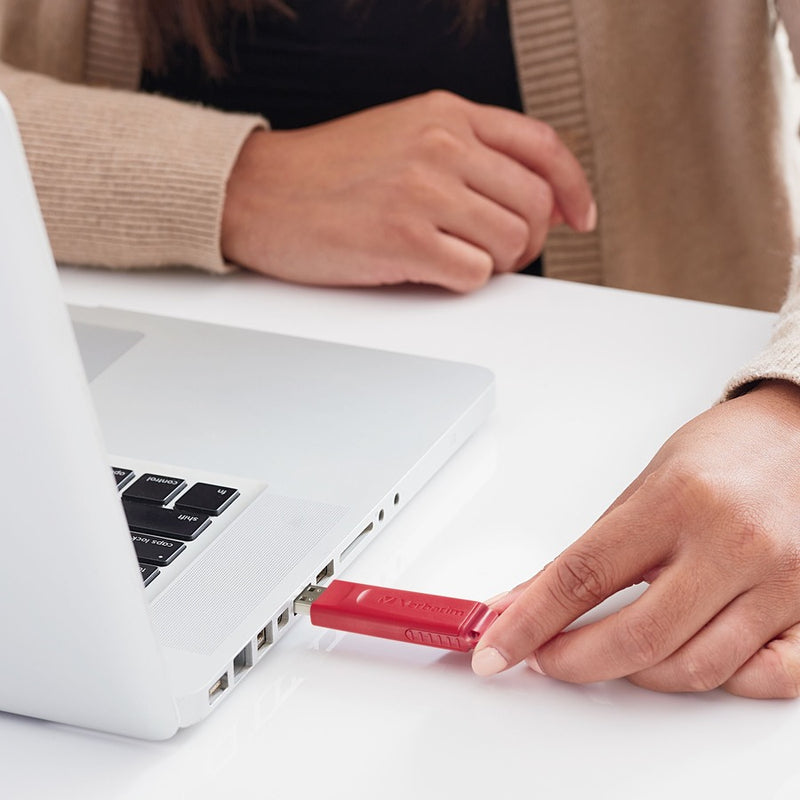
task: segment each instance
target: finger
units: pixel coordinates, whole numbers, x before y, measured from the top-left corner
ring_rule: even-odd
[[[525,248],[510,268],[516,269],[529,263],[541,253],[549,229],[561,219],[561,212],[555,207],[552,189],[545,180],[505,155],[483,146],[477,156],[462,160],[463,178],[468,186],[478,193],[493,201],[525,221],[528,234]]]
[[[547,233],[547,216],[534,221],[536,228],[530,228],[528,221],[481,194],[462,186],[460,191],[454,187],[448,194],[448,200],[441,203],[435,212],[438,225],[444,231],[485,250],[492,256],[494,271],[500,273],[512,271],[521,263],[532,242],[540,251]]]
[[[648,466],[614,501],[601,515],[597,521],[601,520],[615,509],[628,501],[641,487],[644,482],[646,474],[650,472],[650,466]],[[642,575],[637,577],[634,581],[632,585],[640,583],[644,581],[650,583],[661,573],[664,565],[658,565],[644,571]]]
[[[541,672],[568,682],[587,682],[620,678],[644,670],[664,660],[692,637],[742,590],[742,586],[735,586],[720,580],[706,582],[693,563],[670,566],[635,602],[601,620],[559,635],[539,648],[534,655]]]
[[[480,674],[488,674],[489,666],[498,671],[517,663],[538,649],[580,616],[620,589],[628,586],[642,575],[644,571],[665,562],[673,547],[676,533],[668,528],[653,531],[647,503],[637,503],[633,500],[606,516],[563,553],[531,584],[523,591],[481,638],[473,657],[473,668]],[[481,656],[486,648],[495,651]]]
[[[754,698],[800,698],[800,624],[796,624],[765,645],[750,659],[723,685],[728,692],[736,695]]]
[[[491,256],[494,272],[508,272],[515,268],[533,239],[540,248],[548,231],[547,222],[553,206],[549,191],[540,179],[536,179],[540,189],[539,198],[544,205],[542,212],[530,214],[538,228],[534,233],[530,230],[527,221],[490,197],[469,187],[460,175],[450,173],[445,164],[436,169],[409,168],[403,177],[395,203],[396,225],[412,248],[424,255],[429,243],[423,238],[430,235],[431,226],[484,250]]]
[[[692,638],[670,656],[657,665],[629,676],[630,681],[642,687],[665,692],[697,692],[711,690],[724,684],[761,648],[787,628],[792,618],[796,618],[796,610],[788,610],[782,615],[783,619],[776,617],[774,593],[761,587],[736,598],[718,614]]]
[[[469,121],[476,135],[484,144],[511,157],[546,180],[553,190],[556,202],[569,225],[578,231],[588,231],[595,227],[597,212],[587,178],[579,162],[554,130],[545,123],[506,109],[469,103],[467,114]]]
[[[554,205],[549,224],[551,228],[557,227],[559,225],[565,223],[565,218],[563,214],[556,204]]]
[[[455,236],[431,226],[425,234],[420,234],[421,239],[418,257],[401,267],[402,273],[412,282],[435,284],[456,292],[470,292],[485,284],[492,275],[494,264],[492,256],[485,250]]]

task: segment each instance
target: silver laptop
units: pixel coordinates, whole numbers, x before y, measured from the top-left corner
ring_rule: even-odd
[[[206,717],[277,644],[293,620],[292,601],[310,583],[324,583],[343,569],[402,508],[488,415],[493,403],[493,376],[481,367],[100,308],[66,308],[11,109],[0,94],[0,463],[3,556],[0,560],[0,710],[144,738],[161,739]]]

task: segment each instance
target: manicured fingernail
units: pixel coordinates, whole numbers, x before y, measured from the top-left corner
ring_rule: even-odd
[[[595,229],[597,222],[597,215],[598,215],[596,203],[593,200],[587,214],[584,225],[584,231],[588,232]]]
[[[506,591],[493,596],[489,599],[484,601],[484,604],[491,607],[494,604],[506,597],[510,592]]]
[[[482,677],[494,675],[502,671],[507,668],[508,664],[505,658],[493,647],[485,647],[474,652],[471,664],[474,673]]]
[[[526,663],[528,667],[539,674],[544,675],[545,674],[538,661],[535,655],[531,655],[526,659]]]

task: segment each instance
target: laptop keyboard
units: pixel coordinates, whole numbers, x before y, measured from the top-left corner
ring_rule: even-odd
[[[187,550],[186,543],[194,541],[212,526],[215,518],[230,507],[240,496],[239,490],[232,487],[200,482],[188,483],[185,478],[148,472],[138,475],[130,468],[112,467],[118,489],[121,493],[124,509],[144,584],[149,585],[160,573],[159,567],[169,566]]]

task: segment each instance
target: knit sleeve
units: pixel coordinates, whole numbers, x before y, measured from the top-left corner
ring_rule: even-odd
[[[725,391],[725,399],[729,399],[745,393],[758,381],[766,379],[777,379],[786,380],[800,385],[800,259],[795,259],[787,298],[781,309],[768,346],[729,381]]]
[[[776,9],[786,31],[796,70],[800,73],[800,3],[796,0],[776,0]]]
[[[215,272],[228,271],[220,247],[221,220],[228,177],[247,135],[266,124],[261,117],[226,113],[146,94],[64,83],[0,63],[0,90],[8,97],[18,122],[54,254],[59,262],[114,267],[153,267],[184,264]]]
[[[769,379],[786,380],[800,385],[800,257],[795,257],[786,298],[780,310],[769,344],[759,355],[732,377],[726,388],[724,399],[729,399],[745,393],[760,380]],[[795,0],[778,0],[777,7],[785,27],[796,67],[800,65],[800,4]]]

